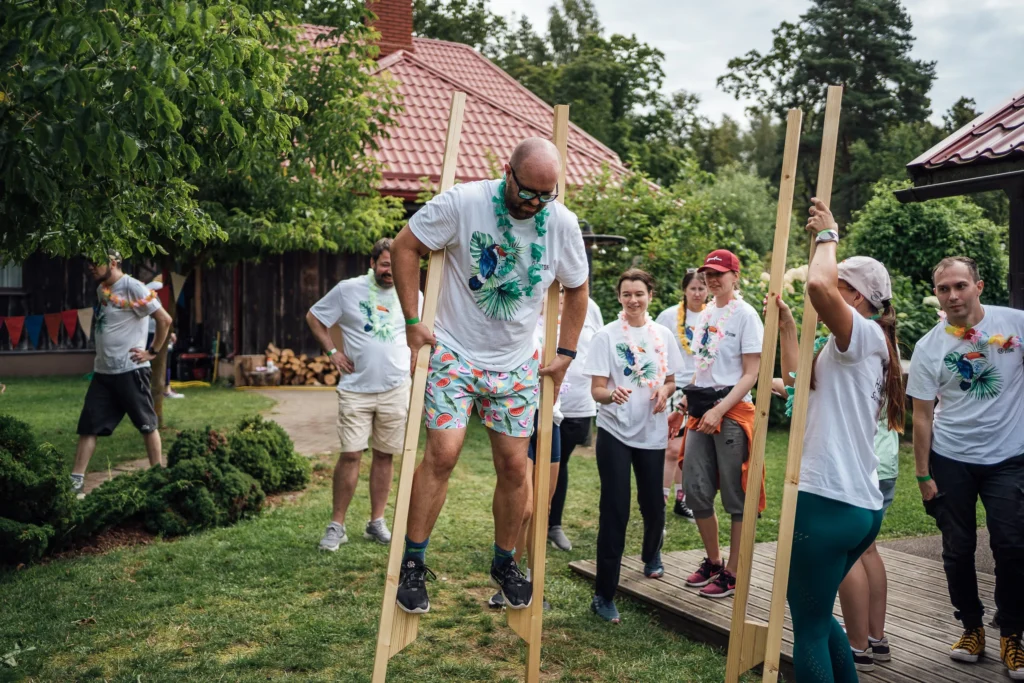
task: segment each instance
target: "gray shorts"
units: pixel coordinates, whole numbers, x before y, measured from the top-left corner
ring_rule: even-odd
[[[895,496],[896,478],[889,479],[879,479],[879,487],[883,497],[883,513],[886,512],[893,501]]]
[[[687,506],[693,511],[695,519],[705,519],[713,516],[715,495],[720,490],[724,509],[731,515],[733,521],[742,521],[745,499],[742,483],[742,466],[749,454],[748,440],[743,428],[734,420],[725,417],[719,434],[708,435],[695,430],[686,430],[685,456],[683,463],[683,477]]]

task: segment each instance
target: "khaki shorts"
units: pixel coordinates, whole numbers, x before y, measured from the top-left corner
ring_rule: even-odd
[[[342,452],[361,452],[368,448],[371,435],[375,449],[384,453],[397,454],[402,452],[410,395],[411,379],[398,387],[380,393],[359,393],[338,389],[339,410],[337,426]]]

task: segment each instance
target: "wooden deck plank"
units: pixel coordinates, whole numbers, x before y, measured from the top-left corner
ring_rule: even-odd
[[[1006,675],[997,657],[999,648],[989,648],[983,660],[972,666],[955,662],[947,656],[949,643],[960,634],[960,625],[953,619],[941,563],[880,547],[889,580],[887,630],[893,653],[893,662],[877,665],[874,672],[861,674],[861,681],[873,683],[969,683],[995,680]],[[638,557],[624,557],[620,582],[620,592],[656,607],[673,618],[673,624],[691,636],[721,645],[727,641],[731,621],[732,599],[714,600],[700,597],[695,589],[685,586],[685,579],[699,564],[705,555],[699,550],[664,553],[665,576],[659,580],[646,579],[642,572],[643,565]],[[774,562],[775,544],[765,543],[756,545],[748,615],[752,619],[767,619]],[[788,668],[792,662],[792,627],[787,604],[782,647],[783,661]],[[994,576],[979,574],[979,590],[984,604],[993,605]],[[578,574],[593,579],[596,569],[594,561],[577,561],[569,565]],[[841,612],[837,599],[834,612],[841,621]]]

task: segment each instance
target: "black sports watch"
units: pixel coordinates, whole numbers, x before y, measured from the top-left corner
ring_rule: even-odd
[[[152,347],[151,347],[146,351],[155,357],[159,355],[159,351]]]
[[[577,351],[566,349],[559,346],[556,350],[556,354],[566,356],[574,360],[577,356]]]

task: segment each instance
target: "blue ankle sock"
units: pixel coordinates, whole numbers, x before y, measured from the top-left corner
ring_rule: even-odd
[[[497,566],[503,563],[506,559],[514,557],[515,552],[515,548],[509,550],[505,550],[501,548],[495,543],[493,547],[494,551],[493,565]]]
[[[425,562],[425,552],[429,542],[429,537],[420,543],[411,541],[406,535],[405,542],[405,548],[404,559],[415,559],[422,563]]]

